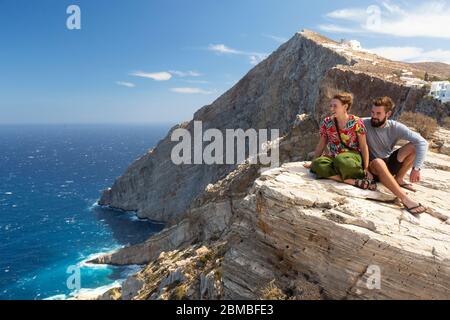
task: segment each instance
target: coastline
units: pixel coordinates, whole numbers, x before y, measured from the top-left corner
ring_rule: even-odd
[[[125,266],[116,266],[108,264],[96,263],[90,262],[101,256],[111,254],[125,247],[124,245],[117,245],[110,249],[90,254],[83,258],[83,260],[77,263],[77,268],[102,269],[108,269],[113,270],[117,268],[121,268],[125,269],[121,272],[121,276],[119,279],[115,279],[112,283],[90,288],[83,288],[73,291],[68,294],[59,294],[43,299],[46,300],[97,300],[101,298],[109,291],[115,289],[120,289],[123,283],[129,277],[141,271],[146,265],[141,265],[133,264]],[[155,225],[165,225],[165,222],[156,221],[146,218],[140,218],[135,211],[128,211],[103,205],[99,205],[97,201],[89,207],[90,211],[97,209],[104,209],[120,213],[127,216],[125,217],[131,221],[134,221],[151,223]]]
[[[82,288],[73,291],[68,294],[58,294],[42,299],[45,300],[97,300],[110,290],[117,288],[121,288],[123,282],[130,276],[142,270],[143,266],[137,265],[131,265],[123,267],[125,270],[121,272],[121,278],[115,280],[111,283],[91,288]],[[113,253],[125,247],[124,245],[117,245],[112,248],[87,255],[80,261],[76,264],[77,268],[87,268],[92,270],[99,269],[108,269],[113,270],[117,267],[107,264],[98,264],[89,262],[103,255]],[[127,218],[131,221],[153,222],[146,219],[138,218],[135,212],[121,210],[112,208],[108,206],[100,206],[97,201],[88,208],[91,212],[96,209],[106,209],[115,211],[123,214],[127,214]]]
[[[115,280],[111,283],[91,288],[82,288],[73,291],[68,294],[60,294],[48,297],[42,300],[97,300],[103,296],[107,292],[113,289],[120,289],[123,283],[128,277],[141,271],[144,267],[143,265],[130,265],[122,267],[124,270],[120,272],[120,278]],[[92,254],[87,257],[78,263],[77,265],[79,268],[100,269],[108,269],[113,270],[117,267],[106,264],[99,264],[89,263],[89,261],[95,258],[104,254],[113,253],[124,246],[119,247],[108,251]]]

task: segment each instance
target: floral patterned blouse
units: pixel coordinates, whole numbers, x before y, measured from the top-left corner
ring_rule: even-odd
[[[331,157],[335,157],[341,153],[351,151],[357,151],[361,152],[359,144],[358,137],[366,133],[366,129],[363,122],[358,116],[350,115],[347,123],[344,128],[340,128],[340,134],[342,142],[340,140],[337,134],[336,127],[332,117],[328,117],[323,120],[320,125],[320,135],[326,138],[328,143],[327,145],[329,152],[324,155]]]

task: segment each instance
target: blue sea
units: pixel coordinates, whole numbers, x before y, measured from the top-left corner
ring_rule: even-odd
[[[74,269],[78,268],[81,289],[86,290],[115,284],[137,270],[135,266],[124,267],[94,266],[84,263],[97,254],[142,241],[163,228],[161,223],[138,219],[133,213],[113,210],[95,205],[103,189],[111,186],[116,178],[124,172],[131,162],[143,154],[163,138],[170,126],[166,125],[14,125],[0,126],[0,299],[40,299],[69,297],[76,289],[66,284]]]

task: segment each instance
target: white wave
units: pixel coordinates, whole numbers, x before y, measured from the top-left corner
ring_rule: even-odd
[[[126,268],[121,274],[122,278],[117,280],[110,284],[94,288],[81,288],[80,290],[76,290],[67,295],[65,294],[61,294],[49,297],[43,300],[68,300],[72,299],[81,300],[92,300],[97,298],[102,295],[109,290],[115,288],[121,287],[124,281],[130,276],[142,270],[143,267],[139,265],[131,265],[126,267]]]
[[[78,267],[100,268],[105,268],[109,267],[109,265],[103,264],[96,264],[90,263],[88,262],[99,257],[103,255],[112,253],[124,247],[125,246],[119,246],[119,245],[101,252],[95,253],[89,255],[77,264]]]
[[[90,210],[92,210],[96,208],[100,207],[102,206],[98,205],[98,200],[96,200],[92,205],[87,208]]]
[[[156,225],[163,225],[166,223],[162,222],[151,220],[147,218],[141,218],[134,212],[127,212],[127,218],[134,222],[134,221],[141,222],[149,222]]]
[[[125,279],[120,279],[122,280],[117,280],[112,283],[111,284],[95,288],[81,288],[80,290],[72,292],[69,296],[69,299],[72,298],[79,300],[86,300],[95,299],[102,295],[109,290],[114,288],[121,287],[122,284]]]
[[[72,299],[81,300],[92,300],[97,298],[102,295],[109,290],[118,287],[120,287],[125,279],[120,279],[122,280],[117,280],[110,284],[95,288],[83,288],[74,291],[68,294],[61,294],[55,295],[42,300],[68,300]]]
[[[60,295],[56,295],[46,298],[42,299],[44,300],[65,300],[69,297],[65,294],[58,294]]]
[[[138,217],[136,213],[132,212],[127,212],[126,214],[128,219],[134,222],[136,221],[139,222],[149,222],[149,220],[145,218],[142,218]]]
[[[128,265],[125,270],[121,273],[121,277],[125,278],[125,279],[132,275],[137,273],[141,271],[143,268],[143,266],[141,265]]]

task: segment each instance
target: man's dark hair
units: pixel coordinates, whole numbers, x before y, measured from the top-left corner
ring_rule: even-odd
[[[395,109],[395,104],[393,100],[389,97],[385,96],[384,97],[380,97],[373,100],[372,102],[373,106],[377,106],[378,107],[383,106],[385,110],[386,113]]]

